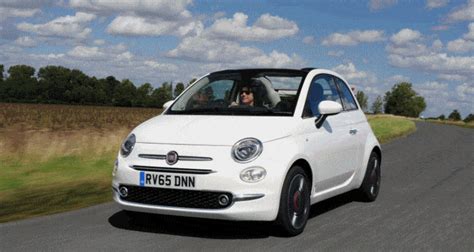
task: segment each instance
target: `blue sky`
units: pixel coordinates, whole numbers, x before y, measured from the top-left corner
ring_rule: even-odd
[[[383,96],[396,82],[405,81],[413,83],[414,89],[426,98],[428,106],[424,116],[448,115],[453,109],[458,109],[463,117],[474,111],[474,0],[424,0],[414,1],[402,0],[268,1],[202,1],[180,0],[170,1],[148,0],[127,1],[123,0],[0,0],[0,63],[7,67],[17,64],[28,64],[37,68],[48,65],[61,65],[77,69],[100,78],[113,75],[119,79],[130,78],[137,86],[147,82],[158,87],[163,81],[186,82],[209,72],[230,68],[276,67],[297,68],[309,66],[331,69],[341,74],[358,90],[363,90],[370,98],[370,103],[379,95]]]

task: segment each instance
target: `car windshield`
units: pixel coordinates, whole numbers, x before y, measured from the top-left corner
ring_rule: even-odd
[[[261,70],[251,69],[253,70],[231,70],[212,73],[202,78],[185,91],[174,103],[167,112],[167,114],[184,114],[229,115],[251,115],[274,116],[292,116],[294,112],[300,89],[307,73],[299,70],[277,70],[273,69]]]

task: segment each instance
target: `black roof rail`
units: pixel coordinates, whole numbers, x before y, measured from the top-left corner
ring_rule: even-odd
[[[308,72],[312,70],[316,69],[318,68],[312,67],[306,67],[308,68],[303,68],[300,70]]]

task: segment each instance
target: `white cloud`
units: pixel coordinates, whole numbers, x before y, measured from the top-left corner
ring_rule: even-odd
[[[28,17],[32,17],[33,16],[41,10],[37,9],[21,9],[6,7],[1,7],[0,5],[0,21],[4,20],[9,17],[21,17],[23,18]]]
[[[295,22],[277,16],[273,16],[267,13],[260,16],[252,26],[247,26],[248,17],[246,14],[238,12],[234,14],[232,18],[225,18],[217,19],[210,27],[205,30],[205,35],[214,38],[230,40],[253,41],[270,41],[295,35],[300,30]]]
[[[455,10],[448,14],[447,19],[448,22],[454,22],[469,21],[473,21],[474,19],[474,0],[468,0],[468,3],[455,9]]]
[[[182,58],[194,61],[203,62],[224,63],[237,66],[248,67],[270,67],[301,66],[303,62],[297,55],[288,56],[287,54],[276,51],[267,54],[255,47],[242,46],[236,42],[224,40],[208,39],[204,37],[185,37],[176,48],[168,52],[166,56],[173,58]]]
[[[357,70],[355,66],[352,62],[348,62],[347,64],[342,64],[335,67],[332,70],[340,74],[347,80],[352,83],[356,85],[368,86],[376,83],[377,79],[375,75],[371,73],[366,72]]]
[[[471,109],[474,109],[474,106],[472,102],[474,101],[474,84],[472,83],[464,83],[456,87],[456,92],[461,101],[466,101],[471,103]]]
[[[20,37],[15,40],[15,44],[20,45],[18,46],[28,47],[32,47],[36,46],[37,42],[30,37],[28,36],[22,36],[24,37]]]
[[[105,40],[101,39],[96,39],[98,40],[94,40],[93,43],[96,45],[104,45],[105,44]]]
[[[443,43],[438,39],[434,41],[433,42],[431,48],[436,51],[438,51],[442,49],[443,47]]]
[[[310,45],[314,45],[315,43],[315,38],[312,36],[305,36],[302,41],[305,44]]]
[[[59,17],[51,21],[44,24],[33,24],[24,22],[17,25],[18,29],[25,32],[35,33],[41,36],[50,37],[61,37],[66,38],[77,39],[81,40],[87,38],[90,33],[91,33],[91,29],[86,27],[92,20],[96,18],[96,15],[81,12],[77,12],[74,16],[67,16]]]
[[[187,8],[192,2],[191,0],[176,0],[172,1],[160,0],[150,0],[128,1],[95,0],[71,0],[69,4],[71,7],[95,12],[106,13],[112,13],[116,12],[125,13],[133,13],[138,16],[147,15],[151,17],[158,17],[165,18],[168,20],[173,20],[186,18],[190,18],[191,15]]]
[[[468,40],[474,40],[474,23],[470,23],[468,26],[468,31],[469,29],[468,33],[464,34],[463,37],[464,38]]]
[[[332,69],[334,71],[344,76],[347,80],[362,79],[367,77],[367,73],[362,71],[357,71],[354,64],[351,62],[349,62],[349,63],[345,65],[343,64],[339,65]]]
[[[468,27],[468,33],[464,34],[463,37],[449,42],[448,41],[447,48],[449,51],[458,52],[462,53],[472,51],[474,50],[474,23],[470,23]]]
[[[412,68],[419,69],[430,72],[435,72],[447,74],[452,74],[467,75],[472,76],[474,73],[474,56],[463,57],[459,56],[450,56],[445,53],[429,53],[429,54],[414,56],[415,57],[393,54],[389,54],[389,62],[393,65],[397,67],[408,68]]]
[[[422,37],[420,32],[418,31],[407,28],[400,30],[399,32],[391,36],[391,42],[395,43],[397,45],[403,45],[408,43],[409,42],[417,41],[418,40]]]
[[[437,78],[441,80],[450,81],[464,81],[468,79],[466,76],[454,74],[438,74]]]
[[[414,43],[410,42],[403,45],[389,44],[386,47],[386,51],[392,54],[406,56],[416,56],[425,55],[430,53],[430,50],[426,45],[418,43]]]
[[[78,58],[97,59],[103,58],[105,55],[104,53],[99,51],[99,47],[91,47],[81,46],[77,46],[67,53],[67,54],[74,57]]]
[[[426,0],[426,7],[429,9],[433,9],[442,7],[446,6],[449,2],[449,0]]]
[[[346,34],[339,33],[335,33],[331,34],[322,41],[322,44],[326,46],[332,46],[336,45],[343,46],[352,46],[356,45],[360,43],[368,43],[377,42],[385,40],[384,31],[378,30],[356,30],[350,32]]]
[[[329,50],[327,54],[328,56],[337,57],[342,57],[340,56],[344,55],[344,51],[340,50],[335,51],[331,50],[330,51]]]
[[[474,41],[465,40],[463,39],[458,39],[448,42],[447,47],[448,50],[454,52],[466,52],[474,50]]]
[[[394,5],[399,1],[395,0],[370,0],[368,4],[370,10],[373,11],[377,11],[382,9],[387,8]]]
[[[111,34],[115,34],[133,36],[137,35],[140,36],[157,36],[171,34],[179,36],[194,35],[200,33],[204,27],[200,21],[194,22],[182,23],[170,20],[167,20],[159,18],[148,18],[133,16],[118,16],[111,22],[107,28],[107,32]]]
[[[144,61],[144,65],[148,66],[152,68],[161,72],[165,71],[166,72],[170,72],[177,71],[178,69],[178,67],[176,65],[167,63],[160,63],[156,61],[150,60],[146,60],[148,61]]]
[[[410,82],[410,78],[406,76],[401,75],[397,74],[399,75],[394,75],[389,77],[386,84],[391,85],[392,85],[403,82]]]

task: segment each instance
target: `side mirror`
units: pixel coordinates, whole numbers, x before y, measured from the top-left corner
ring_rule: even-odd
[[[321,127],[325,120],[328,116],[335,115],[339,113],[343,110],[342,105],[338,103],[333,101],[323,101],[319,103],[318,108],[321,115],[315,120],[315,124],[318,129]]]
[[[171,101],[168,101],[163,104],[163,110],[165,110],[173,104],[174,100],[169,100]]]

